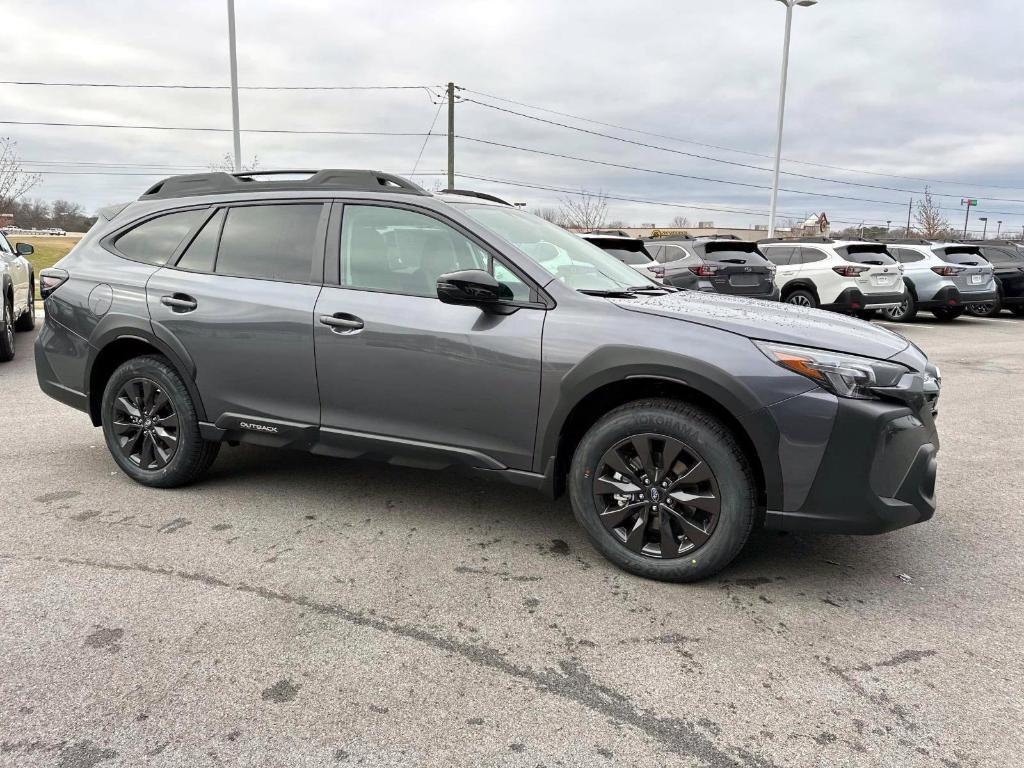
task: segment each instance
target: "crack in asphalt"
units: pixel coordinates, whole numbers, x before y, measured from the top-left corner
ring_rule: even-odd
[[[509,660],[496,649],[481,643],[473,643],[429,631],[417,626],[347,608],[341,605],[322,602],[303,596],[245,583],[234,583],[213,575],[135,563],[126,564],[87,559],[14,556],[15,558],[123,572],[132,572],[173,578],[253,596],[332,617],[356,626],[410,639],[443,652],[456,654],[468,662],[531,684],[540,691],[550,693],[644,733],[668,752],[693,758],[709,768],[779,768],[776,764],[741,747],[721,747],[699,729],[695,724],[677,717],[664,717],[638,706],[626,695],[593,679],[579,664],[572,660],[559,660],[557,669],[538,670]]]

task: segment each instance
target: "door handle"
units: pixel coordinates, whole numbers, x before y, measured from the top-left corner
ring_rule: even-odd
[[[340,333],[350,333],[364,329],[364,322],[359,318],[349,314],[341,313],[336,313],[333,315],[321,315],[319,319],[319,323],[329,326],[333,332]]]
[[[196,309],[198,305],[196,300],[183,294],[177,294],[169,296],[162,296],[160,299],[161,304],[170,307],[172,311],[181,312],[188,312]]]

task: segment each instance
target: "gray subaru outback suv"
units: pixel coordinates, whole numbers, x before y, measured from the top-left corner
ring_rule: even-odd
[[[706,577],[733,560],[755,525],[791,530],[879,534],[932,516],[938,439],[934,422],[940,379],[923,353],[902,337],[857,319],[756,300],[674,289],[651,281],[575,235],[494,199],[470,193],[434,195],[399,177],[376,172],[327,170],[293,175],[213,173],[167,178],[130,204],[109,208],[75,249],[39,278],[47,313],[35,347],[38,378],[45,393],[90,415],[122,471],[141,484],[166,488],[194,481],[210,467],[222,442],[241,442],[430,468],[456,466],[556,495],[568,490],[575,515],[597,548],[618,566],[642,576],[682,582]]]

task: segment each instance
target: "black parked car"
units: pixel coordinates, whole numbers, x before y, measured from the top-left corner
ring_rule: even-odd
[[[761,252],[756,243],[743,241],[730,236],[696,237],[679,236],[646,240],[647,249],[658,263],[664,266],[664,283],[677,287],[775,300],[780,297],[774,282],[775,267]]]
[[[991,317],[999,314],[1002,309],[1008,309],[1018,316],[1024,316],[1024,248],[1018,242],[987,240],[972,243],[980,248],[982,255],[993,265],[999,294],[997,300],[980,304],[967,305],[966,311],[970,314],[981,317]]]
[[[644,241],[620,232],[589,232],[580,234],[583,239],[600,248],[628,266],[646,276],[661,282],[665,275],[665,270],[662,265],[655,261],[651,253],[646,249]],[[677,287],[694,287],[689,285]]]

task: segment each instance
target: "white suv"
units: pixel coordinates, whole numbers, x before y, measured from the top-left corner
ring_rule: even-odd
[[[884,312],[891,320],[906,322],[912,320],[920,309],[930,310],[938,320],[948,321],[960,316],[966,307],[996,301],[999,296],[993,265],[985,258],[977,245],[912,239],[908,240],[896,240],[886,243],[890,252],[904,267],[904,281],[908,287],[908,294],[902,305]]]
[[[901,306],[906,297],[906,289],[902,277],[903,267],[892,258],[884,244],[870,241],[833,240],[820,237],[785,240],[761,240],[758,245],[767,258],[777,266],[775,280],[783,302],[868,316],[875,310]]]

